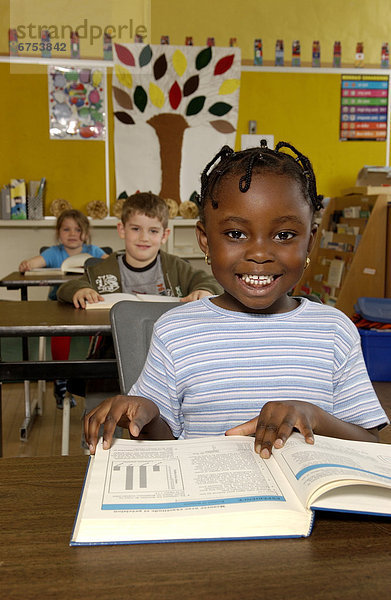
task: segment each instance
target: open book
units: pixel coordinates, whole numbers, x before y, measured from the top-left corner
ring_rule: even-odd
[[[172,302],[179,303],[179,297],[170,296],[147,294],[133,293],[112,293],[110,294],[103,294],[104,301],[100,301],[95,303],[86,303],[86,309],[109,309],[118,302],[126,300],[127,301],[158,302]]]
[[[24,273],[25,275],[29,276],[44,274],[60,275],[66,273],[77,273],[84,274],[84,264],[86,260],[92,257],[92,255],[88,253],[80,253],[75,255],[70,256],[63,261],[60,268],[52,268],[48,267],[38,268],[33,269]]]
[[[261,459],[254,451],[254,439],[242,436],[208,437],[200,439],[165,441],[138,441],[117,439],[110,450],[103,450],[100,441],[95,456],[90,458],[70,545],[82,545],[225,539],[245,539],[271,537],[304,537],[310,535],[315,509],[384,515],[391,516],[391,445],[341,440],[315,435],[315,445],[306,444],[302,435],[294,433],[281,450],[274,450],[269,460]]]

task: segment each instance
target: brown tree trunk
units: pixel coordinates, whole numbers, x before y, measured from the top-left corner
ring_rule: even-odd
[[[175,199],[179,205],[181,201],[180,194],[180,172],[182,149],[182,143],[184,131],[189,126],[185,119],[182,115],[164,113],[155,116],[147,121],[155,130],[159,139],[162,174],[162,184],[160,192],[161,197]]]

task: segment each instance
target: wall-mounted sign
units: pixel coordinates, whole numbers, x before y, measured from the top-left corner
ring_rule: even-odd
[[[385,141],[387,136],[388,99],[389,79],[388,75],[354,75],[341,75],[341,101],[340,124],[340,141]]]

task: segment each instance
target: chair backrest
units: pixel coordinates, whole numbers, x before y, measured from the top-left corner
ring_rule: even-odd
[[[168,302],[154,302],[120,301],[111,308],[110,315],[111,324],[118,369],[121,392],[126,395],[137,379],[144,365],[148,351],[155,321],[164,313],[178,305]]]

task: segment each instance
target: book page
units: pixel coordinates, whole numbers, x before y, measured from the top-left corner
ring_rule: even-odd
[[[134,301],[138,302],[139,298],[135,294],[125,293],[113,293],[109,294],[103,294],[101,295],[105,300],[94,303],[86,303],[86,309],[109,309],[118,302],[125,300],[130,301]]]
[[[263,460],[253,450],[254,439],[238,436],[162,442],[116,440],[110,450],[104,451],[99,443],[85,488],[73,539],[75,543],[85,543],[123,541],[171,539],[215,539],[235,537],[296,536],[309,535],[313,516],[310,511],[306,511],[288,485],[273,459]]]
[[[304,505],[311,506],[316,498],[331,489],[342,485],[367,484],[388,488],[390,507],[389,511],[391,515],[391,445],[344,440],[315,435],[315,445],[310,445],[305,443],[303,436],[295,432],[288,440],[284,448],[273,453],[282,471],[297,493]],[[377,491],[373,488],[372,495]]]
[[[137,293],[136,295],[139,300],[145,302],[171,302],[176,303],[180,302],[180,298],[173,296],[158,295],[150,294],[145,294]]]
[[[155,302],[168,302],[179,303],[179,298],[175,297],[159,295],[143,294],[138,294],[124,293],[118,292],[120,293],[103,294],[104,301],[102,301],[95,303],[87,303],[86,306],[87,309],[108,309],[118,302],[123,301],[132,301]]]

